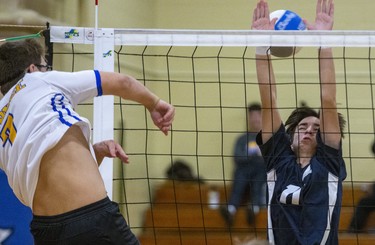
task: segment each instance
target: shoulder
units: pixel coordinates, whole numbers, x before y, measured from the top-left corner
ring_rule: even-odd
[[[281,124],[278,130],[274,133],[273,134],[270,139],[265,142],[262,141],[262,136],[261,138],[262,131],[259,132],[256,136],[256,138],[258,145],[272,145],[277,146],[277,144],[283,142],[289,145],[290,145],[290,140],[285,128],[284,124]]]

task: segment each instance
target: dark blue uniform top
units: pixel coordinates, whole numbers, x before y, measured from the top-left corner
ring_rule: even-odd
[[[280,128],[264,145],[261,139],[260,134],[258,134],[257,141],[261,150],[267,166],[268,194],[268,237],[270,242],[277,245],[284,244],[290,245],[299,244],[307,245],[318,244],[328,244],[333,245],[338,244],[338,229],[342,196],[342,182],[346,177],[346,170],[341,148],[337,150],[326,145],[322,141],[320,135],[320,130],[317,134],[317,149],[316,153],[312,158],[309,165],[303,168],[296,162],[296,157],[294,153],[291,149],[291,144],[288,135],[286,134],[284,124]]]

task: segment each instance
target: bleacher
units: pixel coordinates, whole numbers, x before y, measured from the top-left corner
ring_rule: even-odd
[[[267,216],[267,210],[263,208],[257,216],[254,224],[248,224],[246,219],[247,215],[245,206],[239,208],[232,227],[228,228],[218,209],[211,208],[208,201],[208,196],[212,186],[207,184],[201,184],[194,182],[167,181],[158,187],[154,195],[153,202],[145,213],[144,220],[144,229],[142,233],[139,237],[141,244],[150,245],[158,244],[163,245],[202,245],[226,245],[237,244],[233,241],[239,240],[257,238],[262,239],[266,239]],[[347,233],[346,231],[354,210],[353,206],[357,204],[359,199],[365,194],[359,186],[353,188],[349,185],[345,185],[343,195],[343,199],[341,215],[339,227],[340,231],[339,240],[340,245],[371,245],[375,244],[375,232],[372,234],[357,234]],[[226,188],[223,186],[214,186],[220,195],[220,201],[219,205],[226,205],[230,189],[229,184]],[[375,225],[375,212],[371,216],[367,225],[367,229],[374,229]]]

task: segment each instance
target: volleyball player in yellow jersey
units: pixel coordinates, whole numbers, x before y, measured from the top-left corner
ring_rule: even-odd
[[[44,58],[44,48],[33,39],[14,42],[8,42],[0,46],[0,87],[4,96],[0,102],[0,166],[6,173],[11,187],[20,201],[31,208],[34,216],[31,225],[31,230],[36,244],[139,244],[138,240],[131,231],[116,204],[109,200],[98,167],[104,157],[118,157],[124,162],[128,162],[128,157],[119,145],[113,141],[106,141],[90,146],[90,122],[73,111],[78,103],[96,96],[107,95],[114,95],[143,104],[148,110],[155,125],[166,135],[170,129],[174,116],[174,107],[159,98],[135,79],[123,74],[90,70],[70,73],[66,72],[48,71]]]

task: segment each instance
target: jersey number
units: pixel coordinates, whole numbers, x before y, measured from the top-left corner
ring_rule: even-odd
[[[17,131],[17,130],[13,122],[13,115],[11,114],[9,114],[4,125],[3,126],[0,133],[0,137],[3,143],[3,146],[5,146],[8,141],[11,145],[12,145],[16,137]]]
[[[280,198],[280,202],[284,204],[291,204],[298,205],[299,203],[300,196],[301,192],[301,187],[293,185],[288,185],[287,187],[282,193]]]

